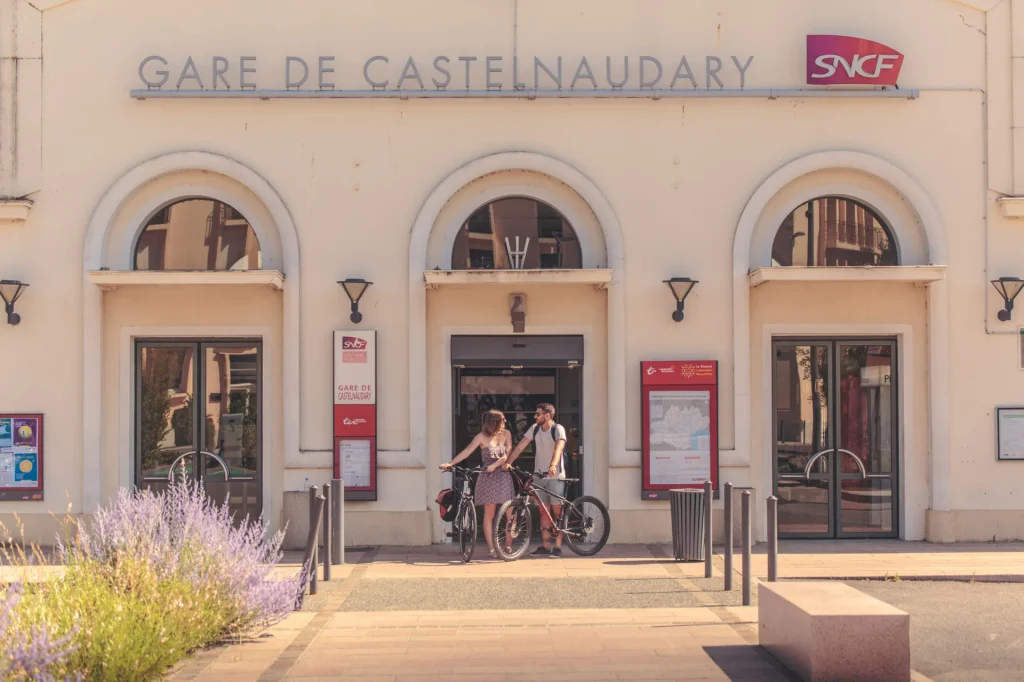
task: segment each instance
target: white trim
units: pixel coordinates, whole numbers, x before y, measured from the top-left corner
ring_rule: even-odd
[[[444,326],[441,331],[441,378],[439,391],[436,397],[441,407],[441,462],[447,461],[453,454],[452,411],[453,386],[452,381],[451,340],[453,336],[472,335],[487,335],[514,336],[508,325],[498,326]],[[594,385],[595,375],[593,356],[593,326],[542,326],[530,325],[530,335],[582,335],[584,340],[583,381],[583,395]],[[591,436],[595,425],[593,400],[583,399],[583,441],[585,448],[583,460],[583,488],[589,494],[593,494],[595,489],[595,473],[593,463],[593,442]],[[435,523],[434,542],[445,542],[444,525]]]
[[[161,285],[166,286],[202,285],[265,286],[275,290],[283,289],[284,277],[281,272],[274,270],[224,271],[124,271],[103,270],[99,271],[89,271],[87,275],[90,281],[105,291],[115,290],[125,286]]]
[[[526,152],[504,152],[476,159],[453,171],[427,197],[412,227],[409,248],[409,404],[410,450],[425,467],[427,444],[427,424],[417,417],[428,399],[427,382],[427,334],[426,290],[421,276],[428,268],[430,236],[444,207],[460,190],[479,178],[503,171],[527,171],[547,176],[568,186],[590,207],[603,231],[608,266],[613,272],[608,293],[608,454],[610,463],[620,461],[625,455],[626,383],[625,360],[625,331],[626,327],[624,242],[617,216],[605,195],[591,179],[565,162],[542,154]],[[459,227],[447,225],[436,228],[448,231]]]
[[[423,273],[423,280],[429,288],[436,289],[443,285],[494,284],[592,284],[602,289],[612,281],[613,272],[608,269],[542,270],[507,270],[428,270]]]
[[[0,201],[0,223],[5,223],[20,224],[27,221],[33,201],[24,199],[4,199]]]
[[[284,287],[282,336],[283,372],[282,398],[284,466],[301,466],[300,444],[300,328],[300,299],[301,277],[298,235],[289,210],[274,188],[255,171],[223,155],[201,151],[171,152],[148,160],[131,169],[114,182],[100,200],[89,221],[84,240],[83,257],[83,372],[82,451],[83,511],[89,514],[98,508],[102,491],[102,333],[103,317],[102,292],[88,277],[88,272],[111,266],[106,251],[109,230],[122,207],[147,183],[170,174],[189,171],[204,171],[219,174],[236,182],[257,196],[275,223],[282,248],[282,271],[289,277]],[[135,246],[133,240],[118,244],[117,256],[122,259]],[[182,194],[189,195],[189,186],[183,182]]]
[[[749,273],[750,287],[756,287],[772,282],[864,282],[868,281],[928,283],[946,279],[946,266],[905,266],[855,267],[818,267],[786,266],[784,267],[766,267],[758,268]]]
[[[906,482],[927,476],[909,464],[915,461],[912,456],[909,461],[906,454],[916,452],[915,412],[914,399],[916,372],[914,361],[913,330],[911,325],[873,324],[764,324],[762,334],[762,368],[761,405],[762,443],[765,449],[762,461],[762,474],[758,505],[773,493],[773,478],[774,468],[771,426],[773,422],[772,345],[773,338],[792,337],[810,337],[826,339],[887,338],[896,337],[897,343],[899,410],[899,456],[898,460],[899,502],[899,538],[919,540],[925,537],[925,514],[921,515],[919,525],[907,526],[906,501]],[[759,514],[758,532],[760,541],[768,541],[766,524]]]
[[[733,249],[733,328],[734,350],[734,440],[737,461],[749,466],[751,449],[750,431],[747,427],[751,414],[751,389],[750,290],[748,275],[753,236],[762,214],[770,201],[791,182],[811,173],[826,170],[846,169],[859,171],[888,184],[905,198],[916,213],[925,232],[930,264],[945,265],[948,259],[945,229],[938,211],[927,193],[916,180],[888,161],[868,154],[849,151],[825,151],[804,156],[783,166],[766,179],[755,191],[746,205],[738,222]],[[930,400],[931,509],[950,510],[949,389],[949,302],[947,282],[937,281],[929,285],[928,328]]]
[[[1003,216],[1007,218],[1020,218],[1024,217],[1024,197],[1015,197],[1003,197],[998,199],[997,202],[1001,210]]]
[[[117,412],[119,416],[118,443],[118,482],[120,487],[127,488],[135,484],[132,470],[134,459],[135,426],[135,364],[134,341],[139,338],[196,339],[215,339],[219,337],[236,337],[262,340],[261,412],[262,416],[262,471],[263,519],[269,522],[273,519],[272,492],[273,468],[272,457],[272,433],[275,411],[274,361],[276,349],[274,345],[272,328],[263,326],[145,326],[141,327],[120,327],[119,332],[119,385]]]

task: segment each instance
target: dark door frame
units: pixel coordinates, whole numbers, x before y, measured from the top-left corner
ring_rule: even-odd
[[[902,461],[902,401],[901,370],[899,362],[900,342],[899,337],[874,335],[861,337],[854,335],[830,336],[825,335],[799,336],[780,335],[771,337],[771,442],[772,494],[777,496],[779,479],[777,450],[779,441],[777,413],[777,375],[776,348],[780,345],[804,345],[827,346],[829,354],[829,385],[834,394],[829,406],[829,423],[836,426],[829,429],[828,446],[822,452],[831,452],[830,471],[823,474],[812,473],[808,480],[828,480],[830,484],[828,518],[829,531],[825,533],[779,533],[779,538],[804,539],[851,539],[856,538],[875,539],[900,537],[902,518],[901,510],[903,497],[901,493]],[[835,393],[841,372],[838,360],[840,347],[853,345],[891,345],[892,378],[892,427],[891,441],[893,445],[891,473],[872,477],[890,479],[892,496],[892,531],[888,533],[852,533],[841,531],[842,480],[860,480],[859,474],[843,474],[839,458],[844,451],[839,447],[841,435],[840,403]]]

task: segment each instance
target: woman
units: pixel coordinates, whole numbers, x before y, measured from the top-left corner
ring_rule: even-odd
[[[505,501],[513,499],[515,495],[513,481],[510,473],[503,469],[512,448],[511,433],[505,428],[506,422],[504,415],[500,411],[490,410],[483,415],[480,433],[476,435],[472,442],[449,463],[440,465],[442,470],[448,470],[469,457],[478,446],[481,451],[482,464],[487,470],[478,474],[475,490],[475,501],[477,506],[484,506],[483,530],[491,558],[497,558],[493,538],[493,522],[497,507]]]

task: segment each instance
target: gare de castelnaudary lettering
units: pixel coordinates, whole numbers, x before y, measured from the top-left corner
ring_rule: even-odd
[[[286,56],[276,60],[246,56],[183,57],[176,60],[153,54],[142,59],[137,69],[141,87],[131,91],[131,96],[140,99],[167,97],[247,97],[251,98],[384,97],[414,98],[421,97],[648,97],[671,96],[678,93],[743,91],[755,56],[709,55],[692,61],[684,55],[670,61],[647,55],[594,58],[585,56],[571,60],[558,56],[551,57],[455,56],[440,55],[430,58],[372,56],[362,61],[346,64],[334,56]]]

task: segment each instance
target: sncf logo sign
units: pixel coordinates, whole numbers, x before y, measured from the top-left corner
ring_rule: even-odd
[[[857,85],[896,86],[905,55],[883,44],[859,38],[834,35],[807,35],[807,83],[815,85]]]
[[[345,350],[364,350],[367,346],[367,341],[357,337],[344,336],[342,340],[342,348]]]

